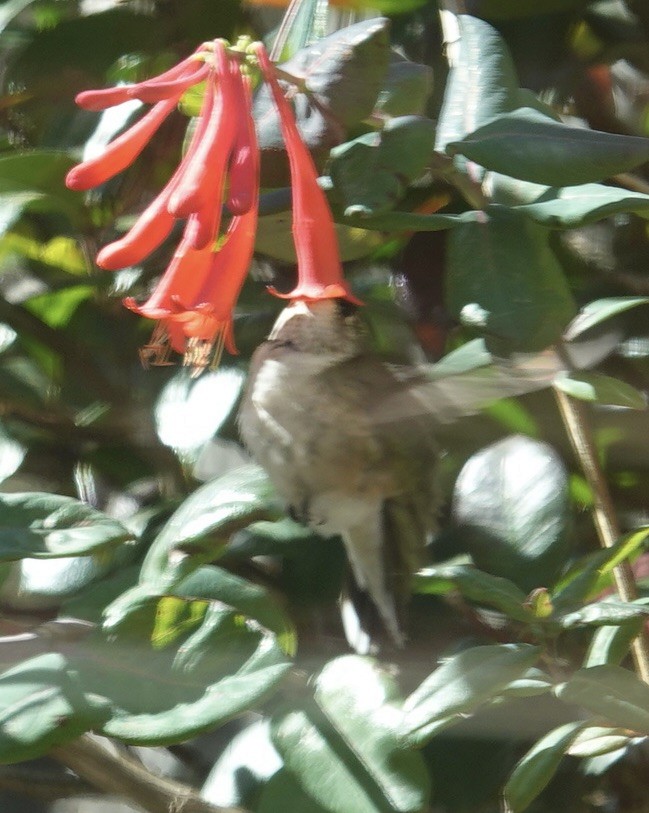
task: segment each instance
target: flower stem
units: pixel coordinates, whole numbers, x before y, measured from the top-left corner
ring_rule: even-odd
[[[615,510],[605,478],[597,456],[596,448],[586,409],[583,404],[557,388],[553,389],[562,419],[573,449],[594,496],[593,517],[598,536],[602,547],[610,549],[617,541],[621,534]],[[638,598],[637,587],[632,569],[628,561],[623,561],[614,568],[613,574],[617,592],[623,601],[630,602]],[[637,674],[644,682],[649,683],[649,643],[644,626],[632,646],[632,653]]]

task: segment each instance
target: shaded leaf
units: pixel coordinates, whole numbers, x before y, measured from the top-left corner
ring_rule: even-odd
[[[425,113],[426,103],[432,91],[433,83],[433,70],[428,66],[409,61],[396,52],[392,52],[387,75],[377,100],[376,109],[386,115],[391,116],[421,115]]]
[[[514,111],[503,113],[463,138],[446,144],[446,151],[451,155],[459,154],[491,170],[536,183],[560,187],[599,181],[634,168],[649,159],[649,139],[633,136],[616,135],[588,129],[572,127],[556,121],[531,108],[520,108]]]
[[[266,474],[260,467],[251,464],[235,470],[204,485],[187,498],[171,517],[153,542],[142,568],[141,581],[170,586],[204,563],[221,555],[231,535],[248,524],[261,519],[277,520],[284,515],[282,503],[277,499]]]
[[[408,185],[421,175],[430,158],[434,133],[434,123],[429,119],[418,116],[403,116],[388,121],[380,132],[367,134],[333,149],[331,153],[329,168],[335,191],[341,197],[345,216],[369,216],[382,213],[392,208],[404,194]]]
[[[480,646],[465,651],[442,663],[404,702],[404,716],[402,732],[405,741],[413,745],[419,746],[426,742],[436,729],[435,724],[453,715],[462,715],[472,712],[508,686],[513,681],[521,677],[537,659],[539,654],[538,648],[530,645],[505,644],[492,646]]]
[[[271,634],[220,603],[168,596],[161,598],[150,596],[118,623],[98,631],[67,653],[69,668],[77,671],[80,684],[86,694],[105,698],[110,702],[111,716],[101,728],[101,733],[132,743],[151,744],[177,742],[222,723],[256,703],[276,686],[289,666]]]
[[[549,232],[520,215],[503,207],[488,207],[480,221],[457,224],[449,233],[446,291],[447,305],[451,312],[463,321],[471,321],[480,331],[504,341],[510,349],[529,351],[541,350],[555,342],[562,334],[575,312],[575,306],[562,269],[548,243]],[[477,322],[472,316],[473,312],[480,316]]]
[[[74,673],[70,671],[64,656],[54,653],[48,653],[28,660],[0,674],[0,762],[9,763],[32,759],[45,754],[54,746],[74,739],[89,729],[98,727],[105,721],[109,713],[108,704],[100,698],[85,696]]]
[[[503,791],[507,812],[518,813],[526,808],[552,779],[565,753],[585,723],[578,722],[566,724],[552,731],[536,743],[517,765],[507,782]]]
[[[634,409],[645,409],[647,405],[646,397],[639,390],[623,381],[597,372],[578,372],[558,375],[555,379],[554,386],[571,396],[580,400],[596,402],[602,404],[614,405]]]

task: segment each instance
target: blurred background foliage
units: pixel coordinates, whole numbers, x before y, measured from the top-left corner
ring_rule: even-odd
[[[283,674],[299,639],[298,665],[310,673],[346,650],[334,605],[344,578],[345,556],[337,540],[321,540],[288,520],[249,461],[239,442],[234,418],[251,353],[266,335],[282,304],[266,293],[268,281],[286,289],[294,276],[284,157],[272,126],[262,131],[264,193],[255,264],[235,315],[238,354],[197,378],[179,365],[145,370],[137,354],[152,328],[121,306],[123,296],[143,297],[166,263],[173,239],[141,266],[107,274],[92,263],[98,247],[118,237],[169,176],[179,157],[188,118],[172,116],[133,167],[85,196],[65,189],[64,175],[80,158],[97,152],[132,120],[138,104],[97,115],[74,107],[77,91],[159,74],[207,38],[272,37],[284,8],[235,0],[5,0],[0,6],[0,485],[2,635],[31,634],[53,620],[72,617],[97,623],[110,605],[106,630],[74,646],[70,656],[98,696],[111,695],[104,684],[121,678],[88,667],[109,634],[118,674],[132,669],[131,644],[196,636],[181,657],[205,658],[206,640],[221,654],[230,634],[241,646],[202,664],[210,682],[239,703],[201,710],[198,724],[183,728],[159,686],[157,703],[131,697],[133,678],[111,700],[111,715],[101,703],[76,709],[74,736],[91,728],[138,745],[181,741],[163,770],[196,784],[208,777],[205,798],[262,811],[344,809],[313,791],[308,769],[301,774],[285,713],[275,708],[272,741],[282,752],[284,768],[271,743],[268,723],[250,712]],[[416,583],[410,646],[399,656],[401,691],[413,691],[440,655],[456,654],[471,645],[526,641],[545,611],[537,588],[552,588],[555,600],[593,560],[598,546],[589,512],[593,496],[574,461],[550,392],[500,401],[483,414],[442,428],[443,529],[431,545],[431,562],[454,561],[460,570],[432,570]],[[390,21],[391,69],[364,112],[337,87],[331,94],[341,105],[337,124],[303,113],[306,140],[330,181],[346,270],[364,302],[377,351],[390,361],[433,360],[474,337],[450,304],[449,264],[467,262],[446,230],[420,231],[389,219],[396,198],[403,212],[429,213],[431,200],[456,217],[470,208],[439,176],[420,181],[427,156],[402,173],[403,142],[385,143],[374,184],[360,190],[353,157],[362,152],[370,112],[438,121],[448,77],[438,3],[357,3],[355,20],[400,10]],[[491,24],[509,48],[520,84],[571,125],[627,136],[649,136],[649,6],[642,0],[466,0],[461,10]],[[515,731],[488,713],[460,734],[427,739],[394,784],[404,792],[346,810],[420,810],[430,801],[436,811],[496,811],[499,792],[526,744],[568,718],[565,712],[541,705],[516,707],[523,722]],[[552,233],[547,242],[578,309],[600,299],[649,295],[649,232],[639,203]],[[592,416],[598,450],[625,533],[649,522],[649,425],[646,412],[595,404]],[[644,781],[648,753],[626,737],[624,757],[606,773],[591,759],[585,772],[566,761],[533,810],[648,811]],[[649,379],[649,332],[646,307],[617,311],[586,338],[606,348],[598,369],[646,393]],[[0,777],[3,811],[41,809],[55,799],[87,790],[43,760],[30,765],[47,789],[38,796],[26,767],[8,767]],[[16,493],[42,492],[77,499],[104,519],[82,513],[62,522],[58,541],[38,532],[15,547],[16,530],[70,508],[66,502],[33,506],[11,500]],[[584,618],[563,623],[555,668],[562,674],[581,663],[590,641]],[[616,173],[611,185],[642,197],[649,194],[647,163]],[[355,693],[330,663],[318,677],[321,705],[334,704],[336,691]],[[574,595],[565,613],[610,591],[610,569]],[[346,668],[390,699],[395,687],[351,660]],[[371,231],[355,226],[348,205],[362,205],[386,220]],[[639,586],[649,585],[643,537],[630,537]],[[16,758],[45,755],[57,736],[45,728]],[[555,307],[540,299],[543,325],[573,317],[566,300]],[[152,736],[132,736],[141,710],[159,720]],[[476,483],[493,478],[490,511],[474,501]],[[256,675],[251,689],[222,687],[239,669]],[[47,660],[43,685],[63,686],[61,665]],[[297,29],[287,57],[323,32]],[[497,538],[502,516],[520,518],[516,533]],[[512,681],[529,666],[527,649],[507,669]],[[489,576],[508,578],[508,599],[498,598]],[[177,550],[192,558],[194,574],[172,563]],[[485,577],[476,584],[464,569],[470,555]],[[331,8],[330,26],[353,21],[346,11]],[[166,659],[153,653],[150,675],[169,669]],[[226,502],[225,492],[250,496],[245,508]],[[198,703],[190,684],[180,687],[180,703]],[[334,757],[324,749],[332,775],[345,777]],[[241,612],[259,624],[238,634]],[[501,466],[513,451],[520,457],[512,474]],[[409,127],[408,156],[415,155],[418,142]],[[396,744],[375,747],[389,761]],[[194,736],[219,726],[218,734],[199,741]],[[465,225],[465,245],[473,252],[471,226]],[[226,722],[246,709],[245,725]],[[5,669],[16,661],[12,651],[0,659]],[[213,599],[235,608],[219,615]],[[351,720],[352,730],[365,737],[362,721]],[[78,524],[96,529],[80,540]],[[424,141],[432,136],[425,122],[419,132]],[[482,611],[505,614],[502,624]],[[637,632],[638,610],[627,617]],[[262,756],[248,766],[250,748]],[[503,440],[515,432],[529,441]]]

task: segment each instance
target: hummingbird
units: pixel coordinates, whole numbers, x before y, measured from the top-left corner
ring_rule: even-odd
[[[357,306],[339,298],[314,301],[295,300],[280,313],[266,341],[253,353],[248,380],[238,418],[241,438],[254,458],[265,469],[279,495],[288,503],[290,515],[323,536],[339,535],[343,540],[356,587],[369,597],[394,644],[403,647],[402,617],[410,591],[411,576],[421,566],[427,541],[436,528],[440,499],[438,476],[439,447],[436,439],[441,424],[475,411],[488,400],[546,385],[534,376],[511,377],[514,384],[498,375],[480,383],[479,377],[468,383],[461,377],[449,387],[449,380],[435,380],[424,365],[400,366],[389,364],[371,350],[368,333]],[[362,624],[352,633],[359,643],[350,642],[359,652],[375,646]]]

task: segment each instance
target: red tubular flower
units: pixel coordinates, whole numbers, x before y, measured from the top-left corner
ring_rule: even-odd
[[[237,70],[237,76],[238,89],[236,94],[237,108],[234,112],[238,124],[229,171],[229,187],[227,199],[227,206],[232,215],[242,215],[249,211],[258,200],[259,170],[258,146],[253,125],[251,133],[251,112],[252,103],[250,83],[242,77],[241,73]]]
[[[270,86],[280,118],[282,132],[288,154],[291,174],[293,221],[293,236],[298,262],[298,283],[295,289],[288,294],[282,295],[271,289],[276,295],[289,299],[318,300],[334,298],[343,298],[355,304],[362,304],[353,294],[343,276],[333,218],[325,197],[317,182],[318,174],[310,154],[301,138],[291,109],[279,85],[265,47],[259,42],[255,50],[265,80]]]
[[[235,105],[233,93],[234,89],[232,74],[226,50],[222,42],[216,41],[214,45],[214,54],[216,61],[215,73],[210,76],[211,81],[219,81],[215,91],[215,100],[204,136],[169,201],[169,211],[177,217],[186,217],[195,213],[200,213],[199,221],[192,242],[196,248],[212,240],[218,230],[225,171],[232,147],[236,130],[236,122],[232,115],[232,109]]]
[[[204,366],[211,356],[217,363],[224,346],[233,354],[237,352],[232,332],[233,311],[253,256],[258,216],[258,198],[259,154],[254,124],[250,110],[251,104],[251,93],[248,79],[242,81],[242,89],[247,106],[245,110],[245,141],[252,159],[250,170],[254,179],[253,199],[247,212],[232,219],[222,246],[212,256],[212,261],[208,272],[202,275],[200,286],[190,298],[180,294],[174,298],[178,311],[168,319],[180,325],[188,341],[187,362],[196,367]]]
[[[146,115],[109,145],[102,155],[84,162],[72,168],[66,176],[66,187],[76,191],[86,190],[105,182],[129,166],[140,153],[163,122],[176,106],[183,92],[179,92],[170,98],[156,104]]]
[[[139,89],[151,88],[162,83],[175,81],[186,74],[196,71],[200,65],[192,55],[158,76],[152,78],[136,84],[103,89],[82,91],[75,98],[76,104],[84,109],[97,112],[135,98],[139,98],[136,94]]]
[[[139,263],[162,243],[171,231],[176,219],[167,209],[169,199],[183,175],[185,169],[203,138],[207,121],[210,117],[213,101],[212,85],[208,85],[198,122],[186,153],[181,163],[168,183],[160,193],[139,217],[129,232],[120,239],[104,247],[97,256],[96,261],[97,265],[106,270],[114,270]]]

